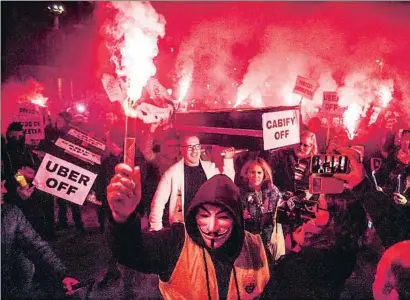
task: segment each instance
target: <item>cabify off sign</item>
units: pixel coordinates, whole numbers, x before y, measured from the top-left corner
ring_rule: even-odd
[[[305,98],[312,100],[315,92],[319,85],[316,81],[300,76],[297,76],[297,78],[295,86],[293,92],[294,93],[298,94]]]
[[[38,189],[77,204],[82,205],[84,202],[95,180],[97,175],[87,170],[47,153],[44,158],[36,175],[34,182]]]
[[[299,114],[299,110],[296,109],[292,110],[280,111],[263,113],[262,118],[263,134],[264,150],[274,149],[297,144],[300,142],[300,133]]]

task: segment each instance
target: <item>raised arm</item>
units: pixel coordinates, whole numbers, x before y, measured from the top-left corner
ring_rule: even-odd
[[[233,148],[229,148],[225,150],[224,149],[223,167],[223,171],[222,173],[228,176],[233,182],[235,179],[235,175],[234,162],[233,158],[235,154],[235,149]]]
[[[111,242],[113,253],[120,263],[126,266],[145,273],[154,273],[166,278],[172,271],[181,252],[185,237],[185,230],[183,224],[177,224],[168,229],[157,232],[146,233],[142,233],[141,227],[140,216],[134,211],[141,198],[141,187],[139,169],[137,168],[133,170],[127,165],[121,164],[116,167],[116,174],[111,181],[107,189],[107,196],[108,202],[112,211],[111,234]]]

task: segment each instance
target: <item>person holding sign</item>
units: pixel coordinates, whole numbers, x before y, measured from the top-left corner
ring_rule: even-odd
[[[37,232],[41,234],[43,238],[54,238],[54,204],[51,196],[37,189],[32,183],[36,172],[40,165],[40,161],[30,148],[25,145],[25,136],[22,124],[18,122],[13,122],[8,127],[6,134],[7,144],[4,151],[1,153],[4,166],[5,177],[6,181],[6,187],[9,192],[6,198],[6,202],[15,204],[20,208],[31,223]]]

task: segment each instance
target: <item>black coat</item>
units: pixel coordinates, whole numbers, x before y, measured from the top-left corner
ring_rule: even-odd
[[[21,273],[22,254],[32,261],[36,266],[40,266],[56,279],[60,281],[67,276],[67,270],[63,264],[53,251],[51,247],[34,230],[19,208],[10,204],[2,204],[1,211],[1,274],[2,298],[8,296],[12,297],[16,294],[20,294],[21,288],[18,283],[24,284],[20,281],[27,275]]]

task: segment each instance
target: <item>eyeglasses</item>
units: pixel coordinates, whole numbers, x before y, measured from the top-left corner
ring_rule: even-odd
[[[313,146],[312,145],[308,145],[303,143],[300,143],[300,147],[301,146],[309,148]]]
[[[188,151],[199,150],[201,150],[201,144],[197,144],[195,145],[186,145],[181,147],[186,148],[187,148]]]

